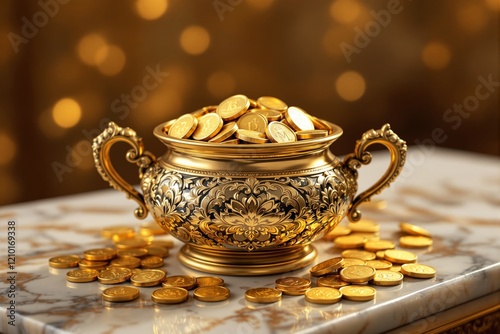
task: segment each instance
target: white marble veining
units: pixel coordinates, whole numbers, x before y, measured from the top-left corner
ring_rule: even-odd
[[[319,333],[323,332],[376,333],[391,330],[426,317],[426,322],[419,322],[419,330],[432,329],[432,315],[500,290],[500,162],[497,158],[450,150],[438,149],[426,156],[419,147],[410,147],[405,171],[390,188],[376,198],[388,201],[387,209],[378,210],[361,207],[365,218],[374,219],[381,224],[381,238],[396,240],[399,236],[399,222],[404,220],[428,229],[434,236],[432,249],[416,250],[420,262],[436,267],[439,274],[433,279],[405,279],[402,285],[394,287],[377,287],[377,296],[374,301],[362,302],[342,301],[332,305],[317,305],[306,302],[302,296],[285,296],[280,303],[261,305],[245,302],[244,293],[247,288],[259,286],[273,286],[277,277],[294,275],[308,277],[308,268],[280,275],[256,277],[223,277],[232,295],[228,301],[220,303],[198,302],[191,297],[186,303],[175,305],[155,305],[149,296],[156,287],[141,289],[141,299],[126,303],[107,303],[101,297],[103,286],[96,282],[76,284],[65,281],[66,269],[49,268],[48,259],[55,255],[80,254],[86,249],[108,245],[100,236],[101,227],[121,224],[137,226],[141,223],[133,217],[134,202],[125,200],[123,193],[110,190],[0,207],[2,253],[6,259],[7,220],[16,220],[16,265],[15,327],[8,324],[9,318],[5,316],[10,299],[7,294],[9,285],[5,278],[1,282],[0,331],[8,333],[159,333]],[[371,165],[360,170],[360,190],[374,180],[385,168],[386,161],[376,154]],[[167,260],[165,268],[171,274],[206,275],[180,265],[175,256],[182,244],[175,240],[175,246]],[[318,262],[341,253],[330,242],[318,241],[314,243],[319,252]],[[3,274],[11,271],[2,259],[1,266]]]

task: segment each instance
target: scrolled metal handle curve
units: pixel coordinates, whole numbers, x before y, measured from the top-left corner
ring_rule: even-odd
[[[126,154],[126,160],[139,166],[139,178],[142,178],[143,174],[146,170],[156,159],[154,155],[148,151],[144,151],[144,145],[141,138],[137,136],[136,132],[129,128],[122,128],[113,122],[110,122],[105,130],[93,140],[92,148],[95,166],[102,178],[109,183],[109,185],[115,189],[125,192],[128,198],[132,198],[140,205],[134,212],[135,216],[140,219],[144,219],[148,215],[148,210],[145,204],[143,195],[137,191],[126,181],[120,176],[111,163],[110,154],[110,150],[113,145],[118,142],[124,142],[133,147]]]
[[[390,162],[386,171],[378,181],[366,190],[355,197],[348,208],[347,216],[349,220],[354,222],[359,221],[362,213],[358,210],[358,206],[362,203],[369,200],[374,195],[379,193],[393,182],[400,173],[406,160],[407,147],[406,142],[400,139],[397,134],[392,131],[389,124],[384,124],[381,129],[377,130],[372,129],[364,133],[361,139],[356,142],[354,153],[347,155],[344,159],[344,166],[350,169],[357,178],[357,169],[362,165],[366,165],[370,163],[372,159],[371,153],[367,151],[368,147],[374,144],[383,144],[390,152]]]

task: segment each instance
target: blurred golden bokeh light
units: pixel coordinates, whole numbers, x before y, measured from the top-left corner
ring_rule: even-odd
[[[425,66],[433,70],[440,70],[448,66],[451,58],[451,52],[449,48],[446,44],[439,42],[430,42],[425,45],[422,51],[421,57],[423,62]]]
[[[146,20],[155,20],[159,18],[164,15],[168,7],[168,0],[137,0],[135,3],[135,8],[137,12],[140,17]]]
[[[59,127],[64,128],[70,128],[76,125],[80,120],[82,114],[80,105],[77,101],[71,98],[63,98],[56,102],[52,110],[52,116],[53,120]]]
[[[100,35],[95,33],[91,33],[81,38],[78,44],[77,48],[77,52],[80,59],[86,64],[90,66],[94,66],[98,64],[100,60],[99,55],[100,50],[106,47],[107,43],[105,39]]]
[[[16,154],[16,145],[15,143],[10,136],[5,133],[1,132],[0,133],[0,146],[1,150],[0,159],[0,166],[4,166],[7,165],[12,162]]]
[[[488,22],[488,16],[485,10],[484,6],[478,3],[471,2],[458,7],[457,14],[457,20],[460,25],[466,30],[472,32],[476,32],[480,31],[485,27]],[[500,0],[495,1],[500,2]]]
[[[192,25],[183,30],[180,37],[180,43],[183,50],[187,53],[193,55],[198,55],[204,53],[208,48],[210,44],[210,36],[207,30],[200,26]]]
[[[96,64],[98,68],[101,73],[107,76],[112,76],[118,74],[123,68],[125,64],[126,60],[125,54],[120,47],[113,45],[106,45],[98,50],[96,54],[97,64]]]
[[[364,95],[366,86],[365,80],[362,75],[355,71],[346,71],[340,75],[337,79],[335,83],[335,88],[338,94],[343,100],[350,101],[355,101],[359,99]]]
[[[362,5],[355,0],[335,0],[330,7],[330,14],[335,21],[342,24],[346,24],[350,23],[354,21],[358,18],[360,14],[362,9]]]

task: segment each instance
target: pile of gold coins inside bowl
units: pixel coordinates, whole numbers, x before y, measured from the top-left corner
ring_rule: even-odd
[[[167,125],[164,130],[168,135],[175,138],[209,142],[209,143],[234,144],[242,143],[251,144],[280,143],[293,142],[301,140],[325,137],[332,133],[332,128],[324,121],[308,114],[299,107],[289,106],[278,98],[266,96],[260,97],[256,100],[250,99],[244,95],[239,94],[227,98],[218,105],[205,107],[196,112],[183,115]]]
[[[333,242],[334,248],[341,254],[315,265],[310,268],[308,277],[285,276],[274,281],[274,287],[265,286],[246,289],[245,300],[252,303],[272,303],[280,301],[283,295],[296,296],[303,296],[307,302],[319,304],[332,304],[344,299],[354,301],[372,301],[376,295],[376,286],[393,286],[402,284],[405,276],[413,278],[434,278],[437,272],[433,267],[417,262],[418,256],[407,249],[411,248],[427,249],[433,244],[430,232],[418,226],[404,222],[400,222],[400,230],[404,235],[399,238],[399,246],[406,249],[396,249],[396,243],[391,240],[384,240],[379,238],[380,225],[370,219],[338,226],[323,238],[323,242]],[[164,261],[173,245],[173,241],[156,239],[155,236],[165,233],[155,222],[145,223],[140,227],[138,236],[133,228],[124,226],[109,227],[102,230],[102,237],[114,241],[114,247],[96,248],[84,251],[82,255],[68,255],[56,256],[49,259],[49,267],[54,268],[70,268],[65,277],[69,284],[76,284],[97,281],[104,286],[112,286],[101,291],[103,300],[109,302],[124,302],[140,298],[140,287],[161,287],[151,292],[151,300],[158,304],[177,304],[189,300],[189,291],[193,290],[193,299],[205,302],[218,302],[230,299],[230,291],[225,285],[224,279],[216,276],[169,275],[163,267]]]
[[[187,275],[171,275],[167,276],[168,272],[162,268],[165,264],[163,259],[169,255],[169,251],[174,245],[171,240],[159,240],[154,237],[165,233],[156,222],[144,223],[140,228],[138,236],[133,228],[125,226],[114,226],[103,229],[101,233],[104,238],[113,241],[115,247],[97,248],[85,250],[82,255],[68,255],[56,256],[49,259],[49,267],[57,269],[71,269],[65,274],[68,284],[92,282],[96,281],[105,286],[112,286],[101,291],[103,300],[110,302],[122,302],[136,300],[140,295],[140,287],[146,287],[163,286],[151,292],[151,301],[160,304],[172,304],[184,302],[189,298],[188,290],[194,290],[193,297],[198,300],[211,302],[227,300],[231,293],[224,285],[224,279],[213,276],[192,277]],[[129,283],[133,286],[121,285]]]

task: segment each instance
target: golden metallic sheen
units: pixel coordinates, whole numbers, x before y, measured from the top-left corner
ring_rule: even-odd
[[[197,286],[197,280],[195,277],[186,275],[172,275],[174,276],[169,276],[165,279],[163,283],[162,282],[163,287],[178,287],[183,288],[187,290],[191,290]]]
[[[59,256],[53,257],[49,259],[49,266],[53,268],[67,268],[78,267],[79,261],[81,260],[80,256],[76,255],[66,255],[62,256]]]
[[[364,250],[356,249],[348,249],[341,252],[342,257],[355,258],[357,258],[365,261],[372,260],[376,259],[376,254],[372,252]]]
[[[343,298],[353,301],[366,301],[373,300],[376,295],[376,290],[372,287],[361,285],[351,285],[343,287],[339,289],[342,294]]]
[[[404,275],[399,272],[388,270],[377,270],[377,271],[374,277],[371,282],[373,284],[383,286],[390,286],[402,284],[403,280],[403,276]]]
[[[390,249],[391,250],[386,250],[384,254],[384,259],[385,259],[393,263],[402,264],[409,263],[413,263],[417,261],[417,255],[411,252],[402,250]]]
[[[401,267],[401,273],[402,273],[407,276],[418,278],[430,278],[435,277],[436,273],[436,269],[432,267],[427,265],[414,263],[410,263],[408,264],[403,264]]]
[[[97,249],[92,249],[84,251],[83,256],[84,259],[91,261],[103,261],[110,260],[116,257],[116,252],[114,249],[108,248],[101,248]]]
[[[195,299],[202,301],[209,302],[214,302],[223,301],[229,299],[230,295],[230,290],[225,287],[221,286],[203,286],[197,288],[193,291],[193,295]]]
[[[284,111],[286,111],[288,107],[286,103],[279,99],[275,97],[266,96],[262,96],[257,99],[257,105],[262,108],[265,109],[270,109],[283,112]]]
[[[132,272],[130,269],[126,268],[108,268],[108,269],[101,271],[98,276],[99,283],[104,284],[116,284],[124,282],[128,280],[132,276]]]
[[[423,236],[416,236],[410,235],[412,236],[401,236],[399,240],[400,246],[410,248],[417,248],[428,247],[432,245],[433,244],[433,240],[431,238]]]
[[[151,298],[153,302],[161,304],[176,304],[181,303],[189,299],[189,294],[187,290],[179,287],[165,287],[152,291]]]
[[[166,275],[164,271],[156,269],[148,269],[135,273],[130,278],[131,283],[136,286],[144,286],[146,287],[160,285],[164,280]]]
[[[185,244],[179,252],[179,261],[192,268],[210,273],[233,275],[257,275],[274,274],[301,268],[312,263],[317,253],[311,242],[327,234],[346,216],[352,221],[358,221],[362,216],[357,207],[388,186],[399,175],[406,157],[406,144],[393,132],[388,124],[377,130],[369,130],[357,141],[353,153],[346,155],[343,162],[329,150],[331,144],[341,136],[343,130],[334,124],[314,118],[297,107],[290,107],[282,111],[289,124],[294,123],[298,131],[319,129],[329,131],[326,137],[279,143],[269,142],[267,136],[246,136],[242,128],[225,141],[232,140],[234,136],[245,142],[237,145],[206,142],[218,134],[223,125],[222,112],[226,120],[247,113],[250,106],[258,109],[259,105],[245,96],[232,97],[222,102],[214,109],[203,108],[192,115],[199,120],[197,128],[190,138],[178,138],[167,135],[176,119],[157,125],[153,133],[168,149],[159,159],[145,149],[141,138],[131,128],[122,128],[111,122],[93,142],[93,155],[97,170],[111,186],[124,192],[140,206],[135,211],[136,217],[143,219],[150,213],[161,227]],[[357,194],[358,167],[371,163],[370,146],[379,143],[389,150],[391,158],[387,171],[367,191]],[[132,147],[126,154],[126,160],[139,166],[140,192],[124,180],[114,168],[110,158],[111,146],[123,141]],[[146,247],[119,244],[115,246],[121,249]]]
[[[99,273],[97,270],[93,269],[77,269],[75,270],[71,270],[66,273],[66,280],[70,282],[76,283],[91,282],[96,280]]]
[[[313,276],[322,276],[337,270],[343,266],[344,261],[342,257],[334,257],[336,258],[329,259],[318,264],[314,266],[310,269],[310,274]]]
[[[248,112],[243,115],[238,119],[237,123],[238,129],[242,129],[254,131],[262,133],[265,133],[266,129],[268,125],[268,121],[266,117],[260,113],[252,112]]]
[[[253,288],[246,290],[245,295],[245,300],[256,303],[271,303],[276,302],[281,300],[282,296],[282,292],[278,289],[263,287],[259,288]]]
[[[171,126],[168,131],[169,135],[175,138],[189,138],[193,134],[196,129],[198,125],[198,119],[191,114],[186,114],[179,117]]]
[[[375,275],[376,271],[374,268],[367,265],[354,265],[345,268],[341,270],[340,274],[341,280],[351,283],[365,283],[371,280]]]
[[[350,285],[350,283],[348,282],[343,281],[340,277],[340,275],[332,274],[328,275],[326,275],[318,278],[317,282],[317,286],[321,286],[328,287],[337,288],[337,289],[343,286]]]
[[[305,293],[305,300],[311,303],[320,304],[332,304],[338,302],[342,297],[342,293],[338,289],[329,287],[314,287],[309,289]]]
[[[119,287],[114,287],[106,289],[102,292],[102,296],[105,301],[114,302],[120,302],[131,301],[138,298],[140,295],[140,291],[138,288],[125,286],[117,286]]]
[[[281,143],[292,142],[297,141],[297,137],[294,131],[284,124],[280,122],[274,121],[269,123],[265,131],[267,136],[272,142],[277,143]]]
[[[423,236],[431,238],[432,237],[431,233],[427,230],[419,226],[415,225],[405,222],[401,222],[399,226],[402,231],[409,234],[419,236]]]

